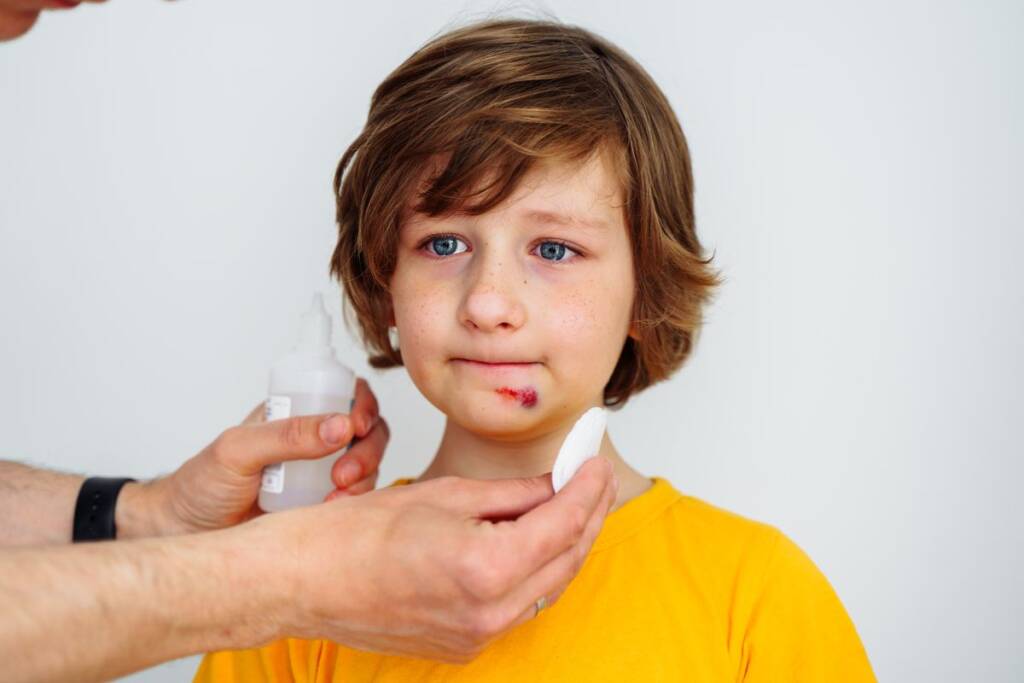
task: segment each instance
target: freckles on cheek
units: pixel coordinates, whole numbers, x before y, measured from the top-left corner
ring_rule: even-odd
[[[592,390],[590,378],[602,376],[606,370],[610,372],[619,358],[631,315],[628,302],[623,300],[623,293],[610,283],[592,281],[562,292],[552,292],[547,305],[547,336],[549,352],[556,361],[553,367],[558,380],[566,391],[571,386],[578,390]]]
[[[595,301],[591,292],[584,288],[554,294],[547,300],[552,328],[559,333],[569,346],[585,345],[587,338],[593,334],[593,328],[601,324],[600,312],[596,310]]]
[[[398,344],[408,371],[413,378],[422,380],[444,363],[453,350],[451,344],[452,331],[458,324],[458,296],[451,283],[437,277],[409,278],[391,292],[398,332]]]
[[[414,317],[423,309],[434,305],[443,300],[445,279],[429,268],[425,268],[423,263],[411,259],[400,260],[394,277],[391,282],[391,290],[392,302],[397,312],[402,311],[406,317]]]

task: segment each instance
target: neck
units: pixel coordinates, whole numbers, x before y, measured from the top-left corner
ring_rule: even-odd
[[[430,464],[420,477],[420,481],[446,476],[454,476],[475,479],[519,478],[539,476],[551,471],[560,446],[572,425],[522,441],[512,442],[500,441],[468,431],[449,419],[436,454]],[[650,487],[651,481],[632,468],[623,460],[606,432],[597,455],[610,460],[620,485],[618,497],[613,510]]]

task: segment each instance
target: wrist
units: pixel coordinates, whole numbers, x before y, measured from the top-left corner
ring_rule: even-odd
[[[211,548],[217,559],[216,564],[225,579],[223,590],[229,597],[230,604],[223,605],[224,622],[216,635],[223,641],[211,643],[206,651],[255,647],[283,637],[297,635],[295,616],[298,612],[295,598],[297,593],[297,554],[282,546],[282,541],[291,538],[266,516],[237,526],[193,537]]]
[[[125,540],[170,535],[172,532],[167,521],[167,504],[168,498],[166,481],[161,478],[145,482],[128,482],[122,488],[115,507],[115,522],[118,539]]]
[[[353,616],[366,617],[356,605],[370,587],[357,576],[357,568],[366,566],[359,556],[364,555],[368,547],[375,549],[383,541],[359,525],[356,499],[342,499],[327,503],[265,515],[245,525],[265,534],[262,540],[248,543],[247,550],[256,554],[267,572],[267,585],[272,587],[270,597],[273,613],[279,616],[279,626],[284,636],[312,639],[337,637],[337,629],[352,621]],[[339,552],[339,543],[348,550]],[[353,532],[356,527],[363,529],[358,533]]]

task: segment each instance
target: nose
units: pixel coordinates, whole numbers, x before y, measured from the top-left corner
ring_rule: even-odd
[[[522,299],[522,290],[516,286],[523,281],[513,272],[515,269],[512,263],[503,263],[497,259],[480,259],[471,270],[467,289],[459,310],[459,318],[461,323],[472,330],[487,332],[510,332],[520,328],[527,321],[526,308]]]

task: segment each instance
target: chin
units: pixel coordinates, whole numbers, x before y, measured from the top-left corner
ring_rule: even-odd
[[[441,408],[450,419],[464,429],[485,438],[503,441],[514,441],[531,438],[544,431],[547,415],[537,407],[527,408],[507,402],[496,401],[488,405],[489,401],[480,401],[472,404],[461,403],[457,405],[448,404]]]

